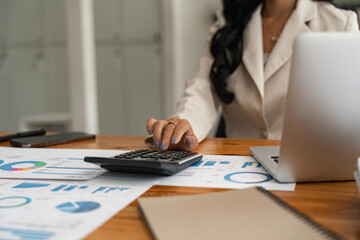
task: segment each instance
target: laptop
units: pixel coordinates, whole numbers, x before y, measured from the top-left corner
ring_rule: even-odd
[[[250,147],[251,153],[274,178],[281,182],[297,182],[330,181],[353,180],[357,159],[360,155],[360,33],[345,33],[306,33],[299,35],[295,42],[289,86],[286,102],[285,116],[282,137],[281,146],[267,147]]]

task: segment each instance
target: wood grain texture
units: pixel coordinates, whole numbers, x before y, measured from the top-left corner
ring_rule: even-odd
[[[271,191],[278,197],[324,226],[334,231],[347,239],[360,239],[360,196],[354,182],[327,182],[323,183],[307,183],[297,184],[295,192]],[[151,239],[151,235],[149,231],[137,210],[137,201],[135,201],[118,213],[105,224],[86,237],[87,240],[108,239]],[[250,139],[217,139],[213,138],[204,140],[195,151],[204,154],[241,155],[250,155],[249,146],[259,146],[280,145],[279,141],[258,140]],[[99,135],[95,140],[91,140],[80,142],[55,146],[53,148],[81,148],[104,149],[135,150],[134,149],[148,148],[144,143],[144,137],[130,136],[121,136]],[[150,190],[143,194],[143,197],[164,196],[199,194],[221,191],[227,191],[227,189],[182,187],[166,186],[154,186]],[[9,143],[2,143],[0,146],[9,146]]]

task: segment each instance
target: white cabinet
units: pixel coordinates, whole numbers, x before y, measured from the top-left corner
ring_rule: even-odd
[[[97,47],[97,52],[96,50],[97,62],[98,98],[99,126],[100,124],[99,132],[105,134],[123,134],[127,133],[127,127],[124,123],[126,120],[126,102],[125,89],[122,74],[123,70],[122,63],[122,57],[118,48],[114,46],[101,45]]]
[[[64,0],[42,0],[42,7],[43,11],[42,15],[44,16],[45,20],[43,24],[44,26],[44,35],[48,41],[55,45],[64,45],[66,40],[66,18],[65,5]]]
[[[146,135],[145,123],[149,117],[161,117],[162,103],[162,93],[160,58],[160,19],[159,15],[160,7],[158,0],[112,0],[98,1],[94,0],[94,12],[96,40],[98,96],[99,106],[99,124],[100,133],[107,134]]]
[[[96,40],[100,41],[101,40],[106,40],[111,42],[116,39],[120,37],[120,32],[123,32],[123,12],[122,10],[124,5],[123,1],[117,0],[94,0],[94,23]]]
[[[162,116],[162,94],[163,94],[161,81],[160,66],[159,45],[155,43],[150,44],[136,45],[128,45],[125,51],[126,65],[125,77],[126,85],[127,102],[128,110],[127,108],[128,127],[130,132],[135,135],[143,135],[147,134],[145,125],[148,118],[152,117],[159,118]]]
[[[160,59],[160,0],[93,0],[96,42],[97,88],[99,108],[99,128],[101,134],[115,134],[146,135],[145,124],[149,117],[161,117],[163,104]],[[66,8],[66,1],[60,0],[0,0],[0,110],[2,114],[0,120],[0,130],[7,131],[18,131],[20,120],[35,119],[39,122],[46,122],[46,116],[68,116],[70,112],[70,91],[67,47]]]
[[[12,42],[23,42],[34,41],[41,37],[43,33],[44,22],[43,13],[44,15],[42,0],[10,0],[8,7],[9,15],[8,13],[9,21],[9,40]]]
[[[0,0],[0,104],[0,112],[5,113],[1,115],[0,126],[0,130],[7,131],[19,131],[21,119],[40,114],[45,114],[62,112],[66,113],[69,112],[69,94],[65,27],[66,26],[65,11],[65,2],[61,0]]]
[[[160,23],[160,18],[159,20],[160,12],[160,4],[158,0],[124,0],[124,4],[123,8],[124,16],[123,20],[124,22],[124,38],[127,40],[140,40],[151,39],[159,33]]]

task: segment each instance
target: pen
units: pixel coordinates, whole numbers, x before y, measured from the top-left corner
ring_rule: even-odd
[[[24,132],[20,132],[13,134],[4,136],[0,136],[0,142],[5,142],[10,140],[11,139],[25,137],[37,136],[41,135],[45,135],[46,131],[44,129],[40,129],[38,130],[28,131]]]

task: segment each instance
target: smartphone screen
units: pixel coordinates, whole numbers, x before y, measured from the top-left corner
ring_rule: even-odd
[[[56,145],[61,144],[78,141],[86,140],[91,139],[95,139],[95,135],[81,132],[65,132],[67,133],[62,133],[58,134],[41,136],[30,137],[18,138],[10,140],[11,145],[18,147],[42,147]]]

